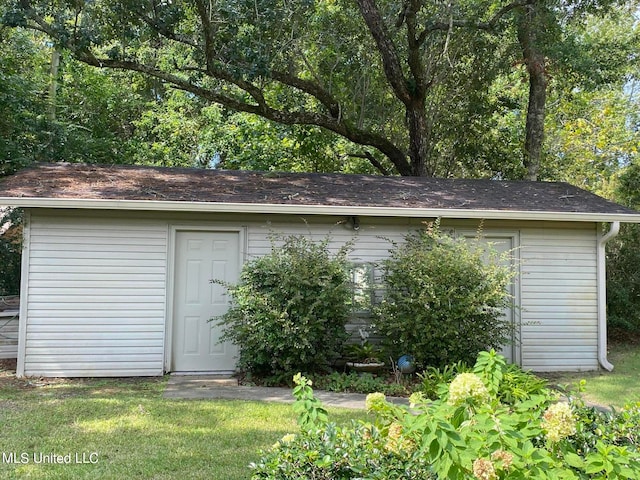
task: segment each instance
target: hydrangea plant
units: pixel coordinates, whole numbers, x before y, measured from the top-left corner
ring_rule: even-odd
[[[369,395],[366,404],[368,410],[375,415],[375,422],[337,426],[322,415],[304,412],[304,426],[296,436],[281,440],[273,450],[263,453],[261,460],[253,465],[253,479],[285,480],[290,479],[461,479],[495,480],[502,479],[600,479],[639,478],[640,454],[636,436],[629,434],[628,423],[635,422],[633,430],[638,432],[640,416],[639,408],[632,408],[594,425],[588,409],[581,403],[566,403],[551,391],[537,389],[508,403],[501,401],[498,392],[505,390],[501,383],[509,380],[505,360],[494,352],[481,352],[473,374],[465,373],[457,376],[438,400],[430,400],[420,393],[411,395],[409,407],[394,405],[379,393]],[[299,400],[314,410],[320,405],[309,401],[310,387],[303,377],[297,377]],[[588,431],[599,432],[598,438],[588,436]]]

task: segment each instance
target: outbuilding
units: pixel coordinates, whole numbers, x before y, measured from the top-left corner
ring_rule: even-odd
[[[61,163],[34,166],[0,180],[0,204],[25,208],[24,236],[17,374],[21,376],[149,376],[176,373],[232,372],[236,366],[234,345],[218,343],[220,329],[207,320],[226,311],[229,301],[223,289],[209,279],[236,280],[244,262],[271,250],[270,234],[302,234],[324,239],[328,234],[336,247],[353,240],[354,281],[376,276],[376,262],[388,255],[391,241],[402,241],[403,235],[437,218],[448,232],[473,238],[481,225],[485,240],[500,250],[512,251],[516,278],[511,288],[517,305],[505,314],[516,324],[514,342],[503,350],[510,360],[534,371],[579,371],[613,368],[606,358],[605,243],[617,233],[620,222],[640,223],[640,214],[568,184],[520,181],[472,180],[162,168],[134,166],[105,166]]]

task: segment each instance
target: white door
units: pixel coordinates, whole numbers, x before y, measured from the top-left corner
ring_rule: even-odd
[[[231,343],[219,343],[221,330],[211,318],[225,314],[229,305],[229,299],[224,288],[218,284],[211,284],[212,278],[234,283],[238,280],[239,270],[239,232],[177,231],[176,236],[174,279],[174,299],[172,341],[172,372],[200,372],[225,373],[235,371],[237,348]]]
[[[488,246],[491,245],[492,250],[501,255],[512,251],[516,247],[515,242],[515,238],[511,235],[502,236],[495,234],[489,234],[480,239],[481,244]],[[509,363],[519,363],[516,353],[517,349],[517,333],[512,339],[512,343],[502,347],[498,353],[504,356]],[[514,325],[515,318],[514,311],[514,307],[503,309],[503,315],[509,324]],[[516,302],[516,288],[517,276],[507,287],[507,291]],[[464,236],[471,241],[477,240],[477,234],[472,235],[465,233]],[[511,265],[504,265],[514,267],[511,261]]]

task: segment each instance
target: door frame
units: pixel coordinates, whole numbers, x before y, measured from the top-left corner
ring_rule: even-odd
[[[169,224],[167,255],[167,284],[165,336],[164,348],[165,352],[164,359],[164,372],[167,373],[171,372],[173,353],[172,343],[174,319],[175,273],[175,262],[177,243],[176,241],[178,232],[187,232],[191,231],[208,232],[238,233],[238,247],[239,251],[238,260],[238,272],[240,273],[245,262],[247,247],[246,243],[248,238],[246,226],[233,226],[221,224]]]
[[[522,342],[523,344],[521,315],[522,307],[521,294],[522,276],[520,252],[520,231],[508,229],[493,229],[489,228],[481,231],[481,238],[502,238],[511,240],[512,248],[513,267],[516,271],[512,282],[513,296],[512,316],[514,324],[514,337],[511,344],[512,352],[512,362],[517,365],[522,365]],[[455,234],[469,239],[474,238],[478,236],[478,230],[474,230],[463,228],[455,228]]]

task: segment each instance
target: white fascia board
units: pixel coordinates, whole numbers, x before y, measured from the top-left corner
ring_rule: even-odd
[[[352,206],[269,204],[191,202],[183,201],[77,199],[9,197],[0,197],[0,204],[26,208],[81,209],[152,211],[225,213],[336,215],[383,217],[446,218],[460,219],[558,221],[589,222],[608,222],[617,221],[625,223],[640,223],[640,214],[615,214],[539,211],[494,210],[398,207]]]

